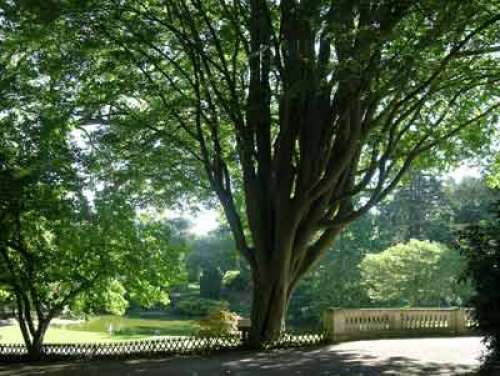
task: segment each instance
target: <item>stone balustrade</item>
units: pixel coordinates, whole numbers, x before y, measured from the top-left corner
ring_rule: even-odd
[[[417,336],[435,335],[450,336],[464,335],[472,332],[475,326],[472,316],[472,310],[465,308],[423,308],[401,309],[346,309],[332,308],[325,311],[323,324],[326,334],[331,341],[340,341],[360,339]]]

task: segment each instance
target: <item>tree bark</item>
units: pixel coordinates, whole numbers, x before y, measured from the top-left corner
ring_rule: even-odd
[[[251,327],[247,346],[254,348],[260,348],[269,341],[276,340],[284,332],[287,308],[295,287],[303,275],[312,268],[341,232],[343,227],[339,226],[324,234],[325,236],[312,246],[304,248],[298,246],[299,242],[292,240],[305,236],[299,231],[293,231],[293,226],[287,227],[286,220],[281,218],[281,229],[278,233],[276,247],[270,250],[254,249],[254,253],[258,255],[259,262],[254,264],[252,269],[253,287],[253,297],[251,315]]]
[[[43,352],[42,349],[44,338],[51,321],[54,316],[50,314],[44,315],[37,314],[36,320],[33,319],[31,312],[32,306],[28,296],[17,288],[16,292],[17,314],[18,322],[30,359],[35,360],[42,359]]]
[[[275,269],[271,274],[264,275],[253,272],[253,296],[251,316],[251,327],[248,345],[253,348],[259,348],[267,341],[278,338],[284,328],[286,312],[290,295],[290,282],[285,269]]]
[[[21,330],[30,359],[34,360],[38,360],[42,358],[43,353],[42,348],[45,335],[48,328],[50,324],[51,319],[49,318],[39,319],[36,325],[36,329],[32,332],[29,328],[25,314],[21,315],[18,314],[19,326]],[[35,326],[33,322],[31,326]]]
[[[38,360],[42,359],[43,353],[42,349],[43,345],[44,338],[49,325],[51,321],[45,321],[40,323],[39,324],[38,329],[32,339],[31,343],[28,347],[28,351],[29,355],[32,360]]]

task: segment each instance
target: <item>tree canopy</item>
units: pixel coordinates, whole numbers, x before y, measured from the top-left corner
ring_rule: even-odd
[[[221,203],[238,249],[252,267],[254,287],[251,340],[256,345],[279,334],[290,296],[301,277],[320,259],[347,225],[370,210],[396,187],[412,165],[416,168],[443,168],[466,156],[487,151],[490,139],[496,135],[499,103],[498,24],[500,16],[494,4],[488,0],[458,1],[370,1],[226,0],[74,1],[53,1],[42,11],[37,1],[27,1],[8,9],[22,24],[34,19],[52,27],[53,33],[45,36],[42,51],[55,61],[69,58],[67,82],[78,82],[78,109],[71,118],[81,123],[101,124],[94,135],[101,151],[100,178],[117,182],[117,188],[151,203],[174,198],[189,200],[189,192],[204,198],[211,190]],[[13,56],[23,56],[19,49]]]
[[[448,248],[442,244],[416,240],[411,240],[407,243],[399,244],[391,247],[380,253],[367,255],[360,265],[363,280],[367,287],[368,294],[374,302],[387,302],[398,305],[416,307],[422,306],[463,305],[469,298],[472,292],[470,286],[460,281],[466,266],[464,260],[456,250]]]
[[[106,295],[112,285],[120,281],[127,285],[127,291],[131,296],[147,305],[164,299],[168,286],[182,274],[179,260],[184,247],[169,245],[170,230],[168,225],[137,214],[130,201],[113,189],[111,184],[96,190],[93,184],[92,153],[75,141],[76,124],[71,121],[75,110],[73,83],[58,75],[51,75],[42,58],[33,52],[25,55],[15,51],[11,56],[1,55],[2,73],[0,124],[0,283],[15,299],[17,318],[29,353],[38,357],[45,333],[52,319],[77,300],[87,303],[80,305],[85,310],[96,295]]]

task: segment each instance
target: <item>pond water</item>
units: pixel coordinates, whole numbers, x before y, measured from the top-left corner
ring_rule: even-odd
[[[160,336],[171,335],[175,336],[186,335],[192,335],[196,333],[198,328],[196,320],[187,320],[167,318],[158,318],[132,317],[107,315],[93,317],[85,321],[77,323],[59,324],[55,327],[63,328],[68,330],[105,333],[110,335],[137,336]]]

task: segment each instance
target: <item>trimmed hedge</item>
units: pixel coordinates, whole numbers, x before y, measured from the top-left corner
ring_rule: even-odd
[[[227,310],[229,306],[228,302],[224,301],[198,297],[194,297],[184,297],[179,299],[176,305],[176,309],[178,312],[180,314],[188,316],[206,316],[212,312],[216,310]]]

